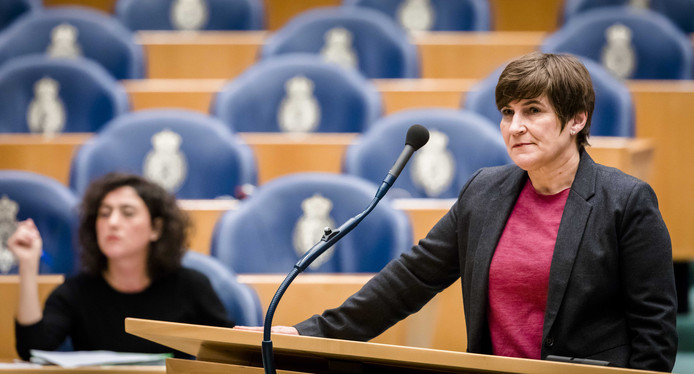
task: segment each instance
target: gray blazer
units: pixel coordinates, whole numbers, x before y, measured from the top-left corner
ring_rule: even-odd
[[[561,220],[551,265],[548,296],[543,329],[542,358],[553,355],[610,361],[615,366],[664,371],[672,371],[677,348],[676,319],[676,300],[670,238],[657,206],[656,196],[648,184],[614,169],[596,164],[584,151]],[[341,306],[295,325],[301,334],[355,340],[369,340],[420,308],[436,294],[461,277],[469,353],[492,353],[487,317],[489,268],[495,248],[518,196],[527,179],[527,173],[514,165],[480,169],[463,188],[456,203],[419,244],[393,261]]]

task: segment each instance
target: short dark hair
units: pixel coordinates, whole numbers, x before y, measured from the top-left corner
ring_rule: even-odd
[[[589,72],[577,57],[565,54],[553,54],[533,52],[510,62],[503,71],[497,84],[495,93],[496,103],[499,110],[515,100],[530,99],[545,95],[548,99],[561,123],[562,131],[569,119],[584,111],[587,115],[586,124],[576,137],[576,145],[581,151],[588,143],[591,122],[595,101],[595,94]]]
[[[113,190],[126,186],[132,187],[144,202],[149,212],[153,226],[156,218],[161,220],[161,231],[158,239],[150,244],[147,267],[148,275],[153,279],[159,278],[174,270],[180,268],[182,258],[187,246],[187,236],[190,224],[187,214],[178,207],[175,197],[157,184],[137,175],[118,173],[110,173],[93,181],[87,189],[82,200],[79,233],[79,239],[81,247],[81,264],[85,271],[92,274],[101,274],[107,267],[107,258],[101,251],[98,245],[96,229],[96,222],[101,204],[106,195]]]

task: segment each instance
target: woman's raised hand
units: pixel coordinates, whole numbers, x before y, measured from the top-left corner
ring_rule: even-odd
[[[20,270],[24,267],[28,266],[35,267],[37,272],[39,262],[42,252],[42,240],[39,232],[33,220],[29,219],[18,223],[16,230],[8,239],[7,244],[8,248],[15,256],[19,262]]]

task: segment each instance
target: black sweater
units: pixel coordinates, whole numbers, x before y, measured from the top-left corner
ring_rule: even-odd
[[[120,352],[160,353],[172,352],[178,357],[184,356],[169,348],[126,333],[124,329],[124,319],[128,317],[206,325],[232,327],[234,323],[227,320],[224,307],[205,276],[194,270],[181,268],[175,272],[155,281],[145,290],[135,293],[122,293],[114,289],[100,276],[80,274],[68,279],[49,296],[46,302],[42,320],[34,324],[25,326],[15,323],[16,346],[18,354],[27,361],[30,356],[30,349],[51,350],[57,349],[66,337],[70,337],[74,350],[108,350]]]

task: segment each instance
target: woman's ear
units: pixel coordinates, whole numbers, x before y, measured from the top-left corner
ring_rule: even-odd
[[[580,112],[574,116],[572,121],[570,125],[570,130],[571,132],[576,134],[580,132],[585,126],[587,121],[587,117],[588,117],[586,112]]]
[[[163,219],[159,217],[153,220],[152,227],[152,231],[150,237],[150,241],[153,242],[157,241],[160,237],[162,233],[163,229]]]

